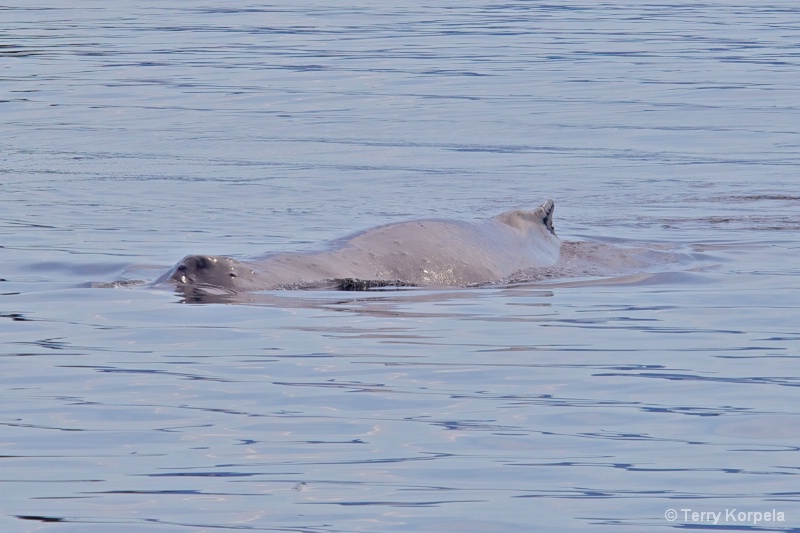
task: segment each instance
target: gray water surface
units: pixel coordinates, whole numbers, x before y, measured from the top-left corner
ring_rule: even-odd
[[[0,360],[0,531],[102,531],[461,532],[689,530],[800,531],[800,422],[798,400],[800,237],[800,10],[794,1],[483,3],[236,3],[197,5],[169,2],[26,2],[0,6]],[[188,253],[246,256],[303,248],[375,225],[421,217],[485,218],[511,208],[531,208],[550,196],[556,200],[556,230],[563,240],[622,250],[643,247],[675,259],[509,286],[365,292],[282,291],[252,295],[228,303],[190,304],[169,290],[146,286]],[[131,288],[92,288],[127,279]]]

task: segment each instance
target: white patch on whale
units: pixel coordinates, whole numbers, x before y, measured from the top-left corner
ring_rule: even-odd
[[[192,255],[185,257],[155,283],[173,283],[184,292],[212,292],[233,293],[288,288],[366,288],[383,285],[407,285],[433,287],[467,286],[508,281],[523,272],[556,266],[560,257],[561,242],[553,229],[554,202],[550,199],[535,209],[507,211],[487,220],[472,222],[453,220],[420,220],[384,225],[333,242],[328,251],[274,253],[253,261],[241,261],[225,256]]]

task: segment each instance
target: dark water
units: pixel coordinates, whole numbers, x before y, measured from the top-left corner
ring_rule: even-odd
[[[655,528],[800,531],[799,302],[800,169],[800,10],[794,2],[618,3],[459,2],[416,6],[317,3],[209,5],[90,1],[65,4],[34,2],[0,7],[0,148],[0,395],[0,531],[348,531],[638,531]],[[481,289],[268,293],[226,304],[188,305],[169,291],[145,287],[97,289],[89,283],[155,278],[189,252],[249,256],[300,247],[388,221],[434,216],[480,219],[510,208],[535,206],[549,196],[556,200],[556,229],[563,239],[622,250],[645,248],[675,258],[632,268],[627,256],[583,277]]]

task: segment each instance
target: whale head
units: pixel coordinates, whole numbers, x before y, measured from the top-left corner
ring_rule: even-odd
[[[221,289],[226,292],[236,292],[242,290],[247,290],[257,272],[251,267],[231,257],[203,255],[191,255],[185,257],[170,271],[165,274],[160,281],[170,280],[177,283],[179,287],[201,287]]]

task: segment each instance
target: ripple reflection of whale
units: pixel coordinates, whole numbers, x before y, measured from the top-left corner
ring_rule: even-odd
[[[175,282],[179,290],[230,293],[289,288],[316,288],[363,289],[380,286],[400,285],[438,287],[502,283],[518,272],[540,267],[551,267],[559,261],[561,242],[554,232],[553,221],[554,202],[549,200],[533,210],[511,210],[485,220],[473,222],[441,219],[417,220],[383,225],[333,242],[329,251],[274,253],[253,261],[242,261],[222,256],[191,255],[184,258],[155,283]]]

